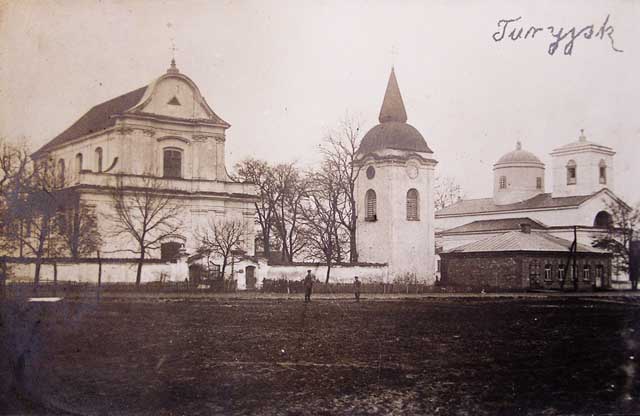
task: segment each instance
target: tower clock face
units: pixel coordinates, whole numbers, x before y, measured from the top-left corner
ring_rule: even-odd
[[[419,170],[418,172],[418,167],[414,164],[408,164],[406,167],[406,172],[408,177],[412,179],[414,179],[418,176]]]
[[[366,175],[368,179],[373,179],[375,176],[375,169],[373,166],[369,166],[366,171]]]

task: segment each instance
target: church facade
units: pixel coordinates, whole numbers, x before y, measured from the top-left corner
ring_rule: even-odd
[[[74,191],[80,200],[97,211],[98,228],[103,238],[102,256],[108,258],[137,257],[129,250],[136,249],[135,241],[131,238],[112,236],[113,224],[107,219],[113,215],[113,200],[110,192],[116,184],[132,192],[148,187],[149,181],[160,184],[153,190],[170,197],[172,203],[179,207],[180,228],[174,235],[168,236],[147,256],[152,259],[174,260],[178,253],[183,257],[194,252],[198,245],[196,235],[199,228],[206,227],[209,219],[235,218],[247,222],[247,234],[242,240],[242,251],[250,255],[254,255],[254,203],[257,195],[253,185],[234,181],[228,175],[225,164],[226,130],[231,126],[212,110],[193,81],[178,70],[173,60],[171,66],[162,76],[147,85],[93,107],[72,125],[32,155],[36,162],[45,161],[54,166],[58,175],[63,179],[64,188]]]
[[[362,140],[354,161],[360,172],[356,181],[357,215],[357,244],[360,262],[386,263],[388,267],[387,281],[407,280],[431,283],[435,282],[434,267],[435,256],[433,184],[436,162],[432,151],[419,131],[407,123],[407,116],[394,71],[392,68],[379,116],[379,123],[366,133]]]
[[[535,232],[542,232],[573,242],[575,233],[579,244],[590,247],[594,238],[603,233],[611,220],[611,215],[608,211],[611,204],[625,204],[614,192],[614,149],[588,140],[582,131],[577,140],[557,148],[551,152],[552,180],[551,193],[545,189],[545,165],[537,156],[523,148],[521,142],[517,142],[516,149],[505,154],[493,165],[493,196],[488,198],[463,199],[435,213],[436,241],[439,251],[452,252],[459,247],[520,229],[524,223]],[[627,278],[620,274],[619,279]]]

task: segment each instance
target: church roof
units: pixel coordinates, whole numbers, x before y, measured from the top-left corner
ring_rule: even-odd
[[[545,232],[534,231],[527,233],[520,231],[512,231],[470,243],[448,250],[449,253],[499,252],[511,252],[518,251],[529,252],[533,251],[538,252],[569,252],[572,242],[549,234]],[[577,243],[577,252],[606,254],[605,251],[582,244]]]
[[[494,166],[505,164],[533,164],[544,165],[538,157],[534,154],[528,151],[522,149],[521,141],[518,141],[516,145],[516,149],[503,155],[496,163]]]
[[[539,222],[528,217],[522,217],[520,218],[492,219],[490,220],[479,220],[446,230],[444,233],[459,233],[482,232],[510,231],[520,229],[522,224],[527,224],[533,229],[543,230],[549,227]]]
[[[358,153],[363,154],[378,150],[387,149],[404,150],[411,151],[432,153],[424,138],[417,129],[406,123],[407,119],[407,115],[397,81],[394,70],[392,69],[388,82],[379,116],[380,123],[367,132],[363,138],[359,148]]]
[[[148,86],[145,86],[104,102],[93,107],[72,125],[42,147],[35,153],[41,153],[77,138],[106,129],[115,125],[116,120],[112,116],[116,114],[122,113],[134,106],[142,99]]]
[[[477,213],[484,213],[506,211],[529,210],[535,209],[556,208],[573,207],[581,204],[595,195],[595,194],[577,196],[559,197],[553,198],[551,193],[541,193],[527,200],[510,204],[496,205],[493,198],[468,199],[459,201],[436,212],[436,217],[440,216],[455,215],[465,215]]]
[[[159,80],[167,76],[179,77],[194,85],[192,81],[178,70],[175,65],[175,61],[172,60],[171,66],[164,75],[147,85],[101,103],[93,107],[69,127],[34,153],[33,156],[41,154],[73,140],[113,127],[116,123],[116,116],[129,111],[129,112],[141,115],[150,115],[136,108],[153,92],[154,87]],[[210,110],[212,121],[219,124],[229,126],[227,123]],[[151,115],[166,119],[170,117]]]

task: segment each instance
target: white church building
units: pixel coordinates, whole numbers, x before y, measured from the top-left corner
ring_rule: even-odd
[[[590,246],[595,236],[604,232],[611,219],[608,206],[613,203],[624,203],[614,192],[614,159],[615,151],[611,148],[588,140],[582,130],[578,139],[551,151],[552,183],[549,193],[545,185],[545,165],[537,156],[523,148],[519,141],[516,148],[499,158],[493,167],[493,195],[487,198],[463,199],[435,213],[436,241],[439,250],[450,251],[454,248],[509,232],[519,230],[522,224],[527,224],[532,228],[573,242],[576,227],[578,243]]]
[[[93,107],[68,128],[31,155],[37,161],[49,161],[64,180],[64,186],[72,190],[83,203],[96,209],[99,229],[104,241],[101,251],[104,258],[136,257],[129,249],[135,248],[135,240],[110,237],[112,225],[106,218],[114,206],[110,191],[118,178],[126,189],[133,191],[145,186],[149,178],[157,179],[162,186],[157,191],[170,196],[179,209],[181,226],[178,232],[162,240],[159,248],[148,254],[150,259],[173,260],[177,255],[193,254],[198,246],[196,234],[199,227],[206,227],[209,218],[238,218],[249,224],[240,249],[249,256],[254,254],[254,203],[257,199],[254,185],[233,181],[228,174],[225,163],[226,130],[231,126],[213,111],[194,82],[178,70],[173,60],[170,68],[151,83]]]

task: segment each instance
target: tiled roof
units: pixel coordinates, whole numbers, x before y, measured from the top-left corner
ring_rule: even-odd
[[[541,252],[568,252],[573,242],[542,232],[535,232],[526,233],[519,231],[513,231],[499,235],[491,237],[464,245],[447,251],[453,253],[494,252],[532,251]],[[578,244],[577,251],[583,253],[605,253],[607,252],[582,244]]]
[[[551,193],[543,193],[524,201],[503,205],[499,205],[495,204],[493,198],[468,199],[459,201],[436,212],[436,217],[450,215],[462,215],[476,213],[483,213],[507,211],[570,207],[579,205],[590,198],[595,194],[577,196],[561,197],[553,198]]]
[[[111,116],[124,112],[137,104],[142,98],[147,88],[147,85],[97,105],[92,108],[73,124],[68,128],[42,147],[35,153],[41,153],[77,138],[106,129],[115,125],[115,119]]]
[[[547,228],[547,226],[539,222],[527,217],[520,218],[497,219],[487,220],[478,220],[444,231],[444,233],[459,233],[476,232],[499,231],[519,230],[521,224],[526,224],[530,225],[532,229],[537,229],[541,230]]]

